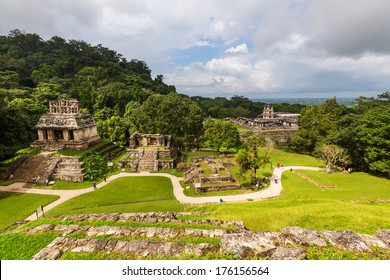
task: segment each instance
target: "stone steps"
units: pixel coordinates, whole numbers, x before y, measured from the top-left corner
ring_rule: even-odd
[[[246,229],[242,222],[232,221],[223,221],[203,219],[199,220],[183,220],[184,216],[200,216],[208,213],[181,213],[158,212],[154,213],[125,213],[72,215],[55,217],[45,220],[46,223],[36,226],[27,226],[12,231],[29,235],[50,232],[56,233],[57,238],[34,256],[34,259],[59,259],[65,252],[110,254],[116,252],[131,259],[176,258],[186,257],[192,259],[201,257],[207,254],[217,254],[221,256],[232,256],[238,259],[252,259],[257,257],[280,260],[302,259],[306,258],[309,247],[332,248],[357,252],[364,254],[374,254],[378,249],[390,251],[390,229],[377,230],[376,235],[359,234],[348,230],[320,231],[295,227],[286,228],[279,232],[253,232]]]
[[[52,158],[47,155],[38,155],[32,156],[27,158],[14,172],[14,177],[15,181],[28,182],[33,182],[33,177],[38,177],[37,183],[43,184],[46,179],[50,179],[49,177],[53,172],[58,162],[58,158]]]
[[[55,180],[61,180],[77,182],[82,182],[83,180],[84,175],[83,174],[84,170],[83,166],[85,162],[82,162],[81,157],[73,157],[61,156],[63,157],[59,158],[59,162],[53,172],[52,178]]]
[[[169,212],[149,212],[147,213],[122,213],[100,214],[89,214],[69,215],[61,216],[61,221],[65,223],[70,222],[76,222],[78,223],[83,222],[104,221],[111,222],[109,221],[124,222],[134,222],[151,224],[158,223],[164,223],[166,224],[171,223],[175,224],[198,225],[210,225],[218,227],[231,228],[244,229],[244,225],[242,221],[226,221],[205,219],[191,220],[186,220],[180,219],[177,217],[194,215],[199,216],[210,215],[206,212],[175,212],[177,213]]]
[[[59,233],[64,237],[70,234],[79,233],[84,235],[89,238],[95,238],[101,236],[116,238],[121,238],[125,237],[129,239],[134,238],[142,238],[144,239],[157,237],[162,240],[172,239],[185,236],[198,237],[205,237],[209,238],[220,237],[228,233],[234,232],[234,230],[215,229],[205,230],[207,229],[185,228],[173,228],[151,227],[138,227],[116,226],[87,226],[59,224],[44,224],[36,227],[29,227],[24,231],[29,234],[33,234],[42,232],[55,231]]]
[[[138,166],[138,171],[157,171],[158,169],[158,165],[156,169],[156,167],[157,151],[153,150],[144,150],[142,157],[143,158],[140,158]]]
[[[116,252],[125,255],[130,255],[136,258],[140,257],[147,258],[169,258],[173,257],[180,258],[183,254],[188,255],[193,255],[198,257],[202,256],[211,251],[215,250],[214,246],[210,244],[190,244],[170,242],[152,242],[136,240],[124,241],[126,240],[83,239],[79,239],[58,237],[50,244],[33,257],[34,260],[54,260],[59,258],[64,253],[68,251],[75,253],[90,253],[95,252],[106,253]]]

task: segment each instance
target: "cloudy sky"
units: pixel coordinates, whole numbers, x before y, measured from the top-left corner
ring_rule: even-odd
[[[83,40],[93,45],[101,44],[120,53],[129,60],[134,58],[145,61],[152,70],[152,75],[163,74],[167,83],[175,85],[179,92],[191,95],[222,96],[242,95],[252,98],[277,97],[319,97],[374,96],[390,89],[390,0],[193,0],[14,0],[10,1],[0,0],[0,34],[6,35],[10,30],[18,28],[29,33],[36,33],[46,40],[55,35],[68,39]]]

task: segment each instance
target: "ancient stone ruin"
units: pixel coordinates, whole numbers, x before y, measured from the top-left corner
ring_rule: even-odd
[[[224,165],[220,158],[216,159],[211,156],[203,156],[199,157],[193,157],[190,169],[185,172],[184,177],[184,183],[195,183],[195,192],[207,192],[227,190],[238,189],[240,188],[240,184],[236,182],[236,181],[228,170]],[[211,174],[206,175],[205,169]]]
[[[77,100],[54,100],[49,102],[50,109],[49,113],[41,116],[36,126],[38,133],[38,139],[30,146],[37,148],[48,150],[56,150],[67,149],[82,150],[87,148],[88,146],[101,140],[101,139],[97,132],[95,121],[91,115],[80,112],[79,108],[79,104]]]
[[[50,112],[41,116],[36,126],[38,133],[38,140],[32,143],[31,147],[40,149],[46,152],[38,155],[23,158],[12,171],[15,180],[17,181],[38,183],[42,184],[47,180],[61,180],[77,182],[83,181],[84,175],[84,164],[82,157],[70,156],[52,157],[53,152],[64,149],[83,150],[89,146],[100,141],[101,139],[97,132],[96,123],[91,115],[80,112],[78,100],[55,100],[49,102]]]
[[[274,112],[272,104],[265,104],[263,111],[257,118],[253,119],[245,118],[241,117],[233,119],[231,119],[233,122],[243,126],[263,135],[269,137],[279,144],[286,144],[288,137],[295,133],[299,129],[297,121],[299,116],[299,114],[283,112]]]
[[[289,227],[277,232],[266,231],[262,232],[254,232],[246,229],[242,221],[227,221],[203,219],[195,220],[186,220],[185,216],[207,216],[207,212],[179,212],[175,213],[167,212],[152,212],[150,213],[122,213],[100,214],[87,214],[53,217],[45,223],[37,226],[27,226],[14,231],[32,235],[44,232],[54,232],[58,237],[35,255],[32,259],[39,260],[50,260],[59,259],[64,254],[68,252],[77,254],[82,253],[119,254],[127,258],[136,259],[175,258],[197,258],[210,254],[218,254],[222,256],[232,256],[238,259],[245,260],[259,257],[274,260],[294,260],[307,259],[310,248],[329,248],[367,254],[380,250],[390,251],[390,229],[378,229],[375,235],[361,234],[348,230],[322,231],[297,227]],[[193,240],[201,237],[202,243],[187,242],[184,240]],[[129,221],[137,222],[138,226],[126,226]],[[111,225],[92,225],[96,220],[101,224],[107,223]],[[205,225],[211,229],[202,229]]]
[[[129,168],[133,171],[157,171],[163,169],[171,169],[176,167],[177,155],[177,148],[173,147],[173,139],[171,135],[150,134],[133,133],[130,138],[130,147],[128,150],[127,154],[120,162],[121,168]]]

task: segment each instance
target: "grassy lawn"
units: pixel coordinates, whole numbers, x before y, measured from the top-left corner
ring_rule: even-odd
[[[285,166],[309,166],[318,167],[325,166],[323,162],[311,156],[292,153],[285,151],[279,149],[271,148],[270,155],[270,159],[273,166],[274,166],[278,163]]]
[[[318,190],[311,190],[313,196],[318,194],[318,198],[325,199],[335,200],[367,202],[370,201],[384,199],[390,200],[390,180],[368,175],[365,173],[360,172],[352,173],[351,174],[338,172],[330,174],[324,172],[304,170],[298,170],[296,171],[307,176],[322,185],[333,185],[337,187],[332,189],[331,188],[319,189],[315,186],[312,187]],[[306,193],[309,190],[305,190]],[[283,173],[288,174],[289,172]]]
[[[48,244],[52,242],[57,236],[55,233],[51,232],[52,233],[43,233],[32,235],[27,235],[19,233],[14,233],[4,234],[0,235],[0,260],[31,260],[34,255],[42,249]]]
[[[258,202],[246,203],[235,203],[219,204],[197,207],[197,210],[210,211],[215,219],[242,220],[249,229],[256,231],[279,231],[286,227],[293,226],[322,230],[326,229],[333,230],[347,229],[363,233],[374,234],[377,229],[390,228],[390,203],[371,203],[367,200],[390,199],[390,181],[372,176],[364,173],[340,174],[329,174],[318,172],[304,172],[315,180],[322,178],[329,180],[338,188],[322,189],[293,173],[286,171],[283,175],[283,188],[281,196],[276,198]],[[350,200],[362,200],[359,202],[354,202]],[[329,176],[334,176],[331,180]]]
[[[12,180],[0,180],[0,187],[3,186],[7,186],[12,184],[13,183],[15,182]]]
[[[47,195],[31,194],[18,193],[8,192],[0,192],[0,229],[11,225],[15,221],[19,220],[23,220],[29,216],[34,213],[37,208],[42,205],[44,206],[58,199],[58,196]]]
[[[192,159],[192,158],[202,156],[210,156],[217,157],[218,155],[216,151],[212,150],[200,150],[198,151],[194,151],[190,152],[184,151],[182,152],[186,163],[191,163]]]
[[[76,182],[62,181],[58,180],[54,185],[45,186],[47,185],[41,184],[34,185],[34,188],[44,189],[59,190],[69,190],[84,189],[92,186],[93,182],[86,181],[82,182]]]
[[[203,175],[207,178],[211,177],[212,171],[208,163],[204,161],[201,162],[199,162],[200,167],[203,171]]]
[[[162,177],[127,177],[123,178],[119,178],[107,184],[105,187],[93,192],[86,194],[80,196],[65,202],[54,209],[48,212],[48,215],[90,213],[137,212],[164,211],[181,211],[185,208],[174,198],[172,185],[170,179]]]

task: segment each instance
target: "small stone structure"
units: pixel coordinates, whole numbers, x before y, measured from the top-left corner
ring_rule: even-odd
[[[300,114],[281,112],[274,112],[272,104],[265,104],[263,111],[258,117],[254,119],[250,119],[242,117],[231,119],[233,122],[241,125],[265,136],[269,137],[279,144],[284,145],[287,141],[287,139],[299,129],[297,121]]]
[[[79,108],[79,104],[77,100],[54,100],[49,102],[50,108],[50,113],[41,116],[35,128],[38,128],[38,139],[30,146],[37,148],[48,150],[54,150],[69,149],[82,150],[87,148],[88,146],[101,140],[101,139],[97,132],[95,121],[91,115],[80,112]]]
[[[139,133],[135,132],[137,133],[132,134],[130,138],[130,149],[134,149],[138,147],[162,147],[168,149],[170,149],[172,144],[172,137],[171,135],[151,134],[143,134]]]
[[[184,177],[184,183],[197,183],[195,189],[196,192],[207,192],[227,190],[238,189],[240,188],[240,184],[238,184],[231,174],[224,165],[220,159],[216,159],[211,156],[202,156],[198,157],[195,157],[192,159],[191,168],[185,172]],[[201,161],[207,164],[211,171],[211,176],[206,177],[203,170],[200,165]]]
[[[130,136],[130,148],[127,153],[127,154],[120,162],[121,168],[131,168],[132,171],[157,171],[163,169],[172,169],[176,167],[177,155],[177,148],[172,146],[173,139],[171,135],[151,134],[143,134],[136,132]]]

